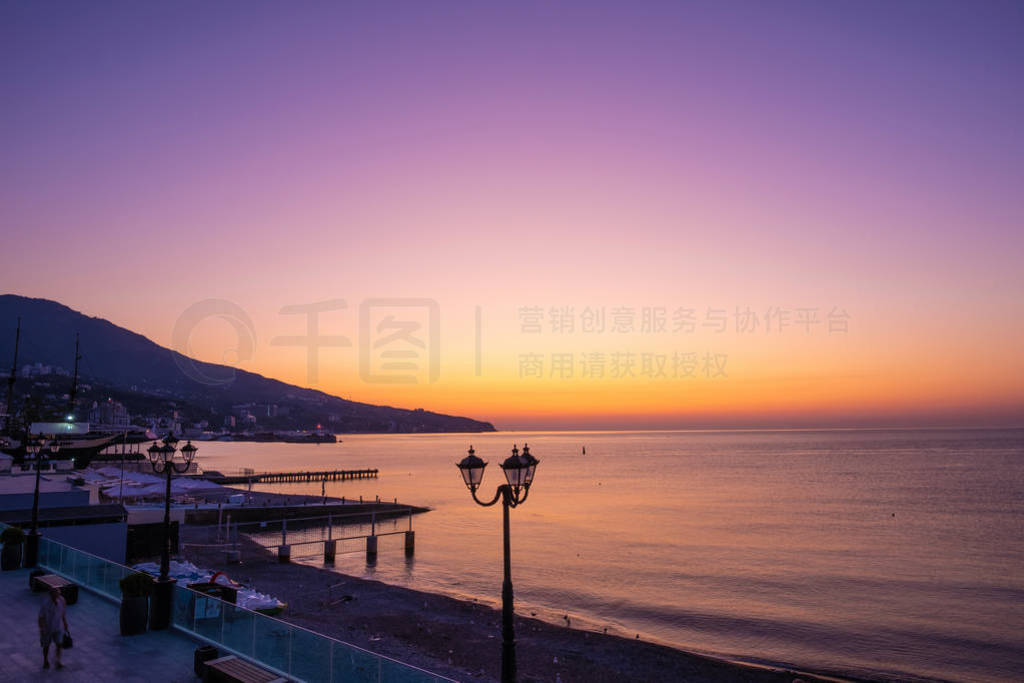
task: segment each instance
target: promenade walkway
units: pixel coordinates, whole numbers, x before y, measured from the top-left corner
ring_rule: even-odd
[[[0,572],[0,682],[47,681],[70,683],[101,681],[117,681],[127,683],[154,683],[158,681],[197,683],[193,671],[193,653],[198,643],[177,632],[167,631],[124,637],[119,634],[119,606],[84,590],[79,591],[79,602],[68,607],[68,619],[75,647],[64,652],[64,670],[52,669],[55,658],[51,647],[51,668],[43,671],[41,650],[38,639],[37,614],[45,593],[32,593],[28,588],[28,569]]]

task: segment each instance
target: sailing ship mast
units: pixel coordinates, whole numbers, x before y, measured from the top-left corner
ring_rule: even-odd
[[[79,361],[81,358],[79,351],[79,333],[76,332],[76,340],[75,357],[73,379],[69,394],[68,411],[68,416],[74,416],[75,403],[78,387],[78,377]]]
[[[21,317],[17,317],[17,328],[13,359],[10,373],[7,382],[8,383],[5,410],[5,422],[4,429],[9,433],[11,421],[13,416],[12,409],[13,391],[16,380],[17,362],[20,339],[20,329]]]

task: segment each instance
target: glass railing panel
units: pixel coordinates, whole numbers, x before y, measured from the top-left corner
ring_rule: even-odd
[[[106,562],[104,560],[85,553],[77,553],[74,574],[72,578],[78,582],[80,586],[95,589],[99,576],[100,569],[98,564]]]
[[[437,683],[444,680],[428,672],[424,671],[403,663],[385,658],[381,658],[381,681],[384,683]]]
[[[369,652],[339,643],[335,643],[331,672],[331,680],[336,683],[377,683],[380,679],[380,666],[381,658]]]
[[[70,576],[73,564],[73,551],[70,547],[61,545],[59,548],[59,560],[58,558],[56,569],[61,573]]]
[[[45,567],[50,567],[52,566],[55,553],[59,551],[58,547],[52,542],[45,538],[41,538],[40,541],[38,563]]]
[[[102,578],[102,590],[108,595],[118,601],[121,599],[120,580],[129,574],[132,571],[120,565],[108,564]]]
[[[254,657],[255,645],[256,622],[259,617],[256,613],[229,604],[225,604],[224,638],[221,642],[226,647],[238,653],[248,657]]]
[[[291,637],[293,629],[283,622],[268,618],[256,617],[255,626],[255,647],[254,658],[263,663],[284,672],[288,672],[291,655]]]
[[[194,615],[193,602],[196,594],[190,590],[175,586],[173,592],[172,615],[172,622],[174,626],[190,632],[194,632]]]
[[[192,605],[194,632],[204,638],[217,642],[221,642],[224,630],[223,611],[224,603],[217,599],[193,593]]]
[[[49,549],[47,566],[57,571],[60,567],[61,559],[63,552],[63,546],[55,542],[47,541]]]
[[[322,680],[326,678],[332,664],[332,641],[318,634],[297,628],[293,631],[291,644],[292,652],[290,675],[301,680],[310,681]]]

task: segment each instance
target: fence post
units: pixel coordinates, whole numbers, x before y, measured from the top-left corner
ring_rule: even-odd
[[[366,560],[369,565],[375,563],[377,555],[377,545],[378,537],[374,535],[366,536]]]
[[[235,525],[235,543],[230,549],[226,550],[226,562],[229,564],[238,564],[241,562],[240,555],[240,550],[237,544],[237,522]],[[232,530],[230,517],[230,513],[227,517],[225,538],[224,539],[225,543],[231,546],[232,542]]]
[[[282,543],[278,549],[278,558],[280,563],[286,563],[290,562],[290,547],[287,543],[287,520],[283,518],[282,521]]]
[[[378,539],[375,533],[375,512],[371,512],[371,535],[366,537],[366,561],[371,564],[376,562]]]

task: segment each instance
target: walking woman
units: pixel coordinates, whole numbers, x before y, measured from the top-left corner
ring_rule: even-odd
[[[66,603],[58,588],[50,587],[48,597],[44,600],[40,610],[38,620],[40,632],[40,640],[43,652],[43,669],[49,669],[49,647],[52,642],[56,647],[56,658],[55,669],[62,669],[61,654],[65,636],[68,632],[68,627],[66,615]]]

